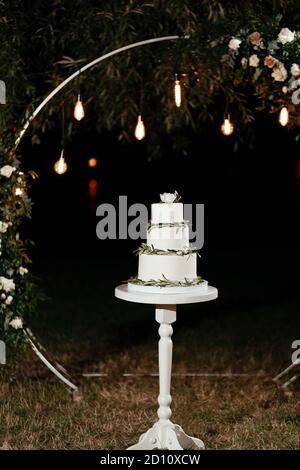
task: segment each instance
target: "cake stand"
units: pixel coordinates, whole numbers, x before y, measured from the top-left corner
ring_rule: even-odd
[[[159,341],[159,390],[158,401],[159,407],[157,412],[159,420],[149,430],[140,436],[138,443],[128,448],[128,450],[145,450],[162,449],[175,450],[192,449],[197,450],[204,449],[204,444],[200,439],[193,437],[187,435],[179,425],[175,424],[170,420],[172,412],[170,407],[172,399],[170,392],[172,360],[172,342],[171,338],[173,331],[171,324],[176,321],[176,306],[179,304],[184,304],[204,302],[216,299],[218,296],[218,292],[216,288],[209,286],[206,292],[198,293],[171,294],[159,293],[155,294],[136,292],[129,290],[127,284],[119,285],[115,290],[115,296],[120,299],[132,302],[156,305],[155,309],[156,321],[160,324],[159,329],[160,340]]]

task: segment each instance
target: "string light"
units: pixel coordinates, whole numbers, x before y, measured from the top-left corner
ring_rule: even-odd
[[[289,118],[289,113],[287,107],[282,107],[280,111],[279,118],[279,122],[282,126],[286,126],[288,124]]]
[[[90,158],[88,161],[88,166],[92,168],[92,167],[96,167],[98,163],[96,158]]]
[[[54,165],[54,169],[56,173],[60,175],[64,174],[67,170],[68,167],[65,161],[64,156],[64,148],[61,152],[60,158],[59,159]]]
[[[144,122],[143,122],[141,114],[139,114],[137,123],[134,134],[136,139],[140,141],[141,140],[145,137],[146,134],[145,129]]]
[[[78,96],[76,104],[74,108],[74,117],[77,121],[81,121],[85,116],[85,112],[84,110],[83,103],[82,103],[80,94],[78,94]]]
[[[176,72],[175,74],[174,91],[174,97],[176,106],[179,107],[181,106],[181,86],[178,74]]]
[[[221,132],[226,136],[228,136],[232,134],[234,130],[234,127],[230,120],[230,115],[228,114],[227,118],[225,118],[223,123],[221,126]]]

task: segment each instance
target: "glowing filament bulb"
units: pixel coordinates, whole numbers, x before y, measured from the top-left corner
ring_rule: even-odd
[[[279,117],[279,122],[282,126],[286,126],[289,120],[289,113],[287,108],[285,107],[283,107],[280,112]]]
[[[176,106],[179,107],[181,106],[181,86],[180,81],[178,78],[177,74],[175,75],[174,92],[174,97]]]
[[[134,134],[136,139],[138,140],[142,140],[145,136],[145,127],[142,118],[141,114],[139,114],[137,123]]]
[[[67,168],[68,168],[64,158],[64,150],[62,150],[59,160],[54,164],[54,169],[56,173],[60,175],[64,174],[67,170]]]
[[[228,117],[224,119],[224,121],[221,127],[221,132],[226,136],[228,136],[232,134],[234,130],[234,127],[230,120],[230,116],[228,114]]]
[[[82,103],[80,94],[78,94],[78,96],[76,104],[74,108],[74,118],[78,121],[82,120],[84,118],[85,114],[84,108]]]

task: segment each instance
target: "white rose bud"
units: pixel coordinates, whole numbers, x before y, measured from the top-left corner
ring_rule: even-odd
[[[19,329],[23,327],[23,322],[21,318],[19,317],[15,317],[14,319],[10,321],[9,325],[13,327],[15,329]]]
[[[284,65],[280,62],[278,62],[278,64],[273,68],[272,77],[273,77],[275,81],[284,81],[287,77],[287,71]]]
[[[8,227],[8,223],[0,221],[0,233],[4,233],[6,232]]]
[[[28,269],[21,266],[19,269],[19,273],[23,276],[23,275],[28,273]]]
[[[287,28],[282,28],[278,36],[278,41],[284,45],[285,44],[291,42],[295,39],[295,31],[291,31]]]
[[[298,64],[293,63],[291,67],[290,71],[292,75],[292,76],[296,77],[300,75],[300,68]]]
[[[253,67],[258,67],[260,59],[259,58],[256,54],[254,54],[250,56],[249,61],[249,65]]]
[[[228,47],[233,50],[238,50],[242,41],[240,39],[236,38],[232,38],[229,42]]]
[[[0,288],[2,288],[5,292],[9,292],[13,290],[15,290],[15,285],[13,280],[11,279],[6,278],[2,276],[0,278]]]
[[[6,306],[7,305],[10,305],[12,303],[13,299],[13,298],[11,295],[7,297],[5,301]]]
[[[6,178],[10,178],[11,174],[17,169],[15,167],[8,165],[6,165],[0,169],[0,174],[1,176],[5,176]]]

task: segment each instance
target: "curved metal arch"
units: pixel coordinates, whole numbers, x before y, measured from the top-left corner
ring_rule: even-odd
[[[90,62],[71,75],[55,88],[40,104],[29,117],[17,137],[13,150],[15,152],[31,123],[52,98],[58,93],[69,83],[82,73],[90,68],[111,57],[127,50],[154,43],[159,42],[179,39],[181,37],[176,35],[177,36],[166,36],[157,38],[153,38],[130,44],[114,50],[99,57]],[[39,349],[44,349],[38,344],[39,348],[35,343],[36,341],[32,333],[29,329],[22,329],[34,352],[50,371],[72,391],[74,398],[79,393],[79,389],[77,385],[73,384],[70,380],[65,377],[66,372],[63,367],[56,363],[56,367],[43,355]],[[58,370],[59,369],[64,372],[64,374]],[[188,38],[187,34],[184,38]]]
[[[29,117],[25,124],[18,135],[13,150],[15,151],[19,145],[31,123],[52,98],[63,89],[66,85],[72,81],[81,74],[87,70],[103,61],[120,53],[128,50],[146,45],[164,41],[176,40],[180,38],[177,34],[172,36],[166,36],[155,38],[145,40],[130,44],[114,50],[99,57],[90,62],[71,75],[55,88],[40,104]],[[189,36],[186,35],[182,37],[188,40]]]

